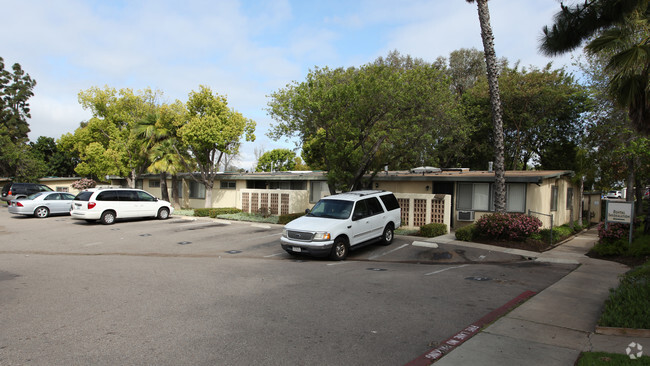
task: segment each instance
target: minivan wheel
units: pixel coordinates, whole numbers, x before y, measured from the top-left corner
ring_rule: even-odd
[[[103,213],[102,214],[100,220],[102,224],[109,225],[114,223],[116,218],[115,215],[115,213],[111,211],[107,211]]]
[[[169,216],[169,210],[166,208],[160,208],[157,215],[158,219],[164,220],[168,218]]]
[[[330,259],[340,261],[346,259],[349,251],[349,245],[345,239],[339,237],[335,239],[330,255]]]
[[[382,237],[381,244],[384,245],[390,245],[392,242],[394,237],[394,233],[392,224],[388,224],[385,228]]]
[[[34,212],[34,216],[38,218],[47,218],[49,215],[49,209],[45,207],[38,207]]]

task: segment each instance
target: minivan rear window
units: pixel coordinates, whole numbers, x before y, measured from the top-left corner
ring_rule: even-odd
[[[89,201],[90,197],[92,196],[93,192],[88,191],[84,191],[79,193],[75,196],[74,200],[79,201]]]

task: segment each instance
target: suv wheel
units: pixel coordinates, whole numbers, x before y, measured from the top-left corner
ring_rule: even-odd
[[[346,240],[340,237],[336,238],[331,251],[330,255],[330,259],[340,261],[346,259],[349,251],[349,246]]]
[[[160,208],[157,215],[158,219],[164,220],[168,218],[169,218],[169,210],[166,208]]]
[[[49,212],[48,208],[42,206],[37,208],[36,209],[34,212],[34,216],[38,218],[45,218],[49,216]]]
[[[115,213],[112,211],[104,211],[106,212],[102,213],[100,220],[102,224],[109,225],[114,223],[116,218]]]
[[[392,242],[394,237],[394,233],[392,224],[388,224],[385,228],[382,237],[381,244],[384,245],[390,245]]]

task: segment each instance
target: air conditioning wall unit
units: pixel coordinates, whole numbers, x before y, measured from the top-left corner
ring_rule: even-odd
[[[474,215],[474,211],[458,211],[457,214],[457,220],[460,221],[474,221],[475,216]]]

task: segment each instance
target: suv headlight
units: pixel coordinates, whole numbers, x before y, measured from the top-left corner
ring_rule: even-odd
[[[282,236],[286,238],[288,237],[288,230],[283,228],[282,232]]]
[[[314,236],[313,240],[323,241],[330,240],[331,238],[331,236],[329,232],[316,232]]]

